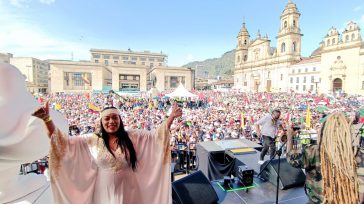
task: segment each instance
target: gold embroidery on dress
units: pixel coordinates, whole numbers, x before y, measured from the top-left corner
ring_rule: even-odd
[[[54,133],[52,134],[50,142],[50,147],[51,145],[50,152],[50,156],[49,160],[50,172],[51,182],[54,182],[58,174],[58,172],[61,166],[61,161],[66,152],[67,148],[68,140],[64,134],[62,134],[60,130],[56,129]]]
[[[163,150],[164,150],[163,155],[163,164],[169,164],[171,160],[170,148],[169,141],[170,137],[168,136],[170,135],[169,132],[168,128],[165,126],[167,125],[166,122],[163,122],[161,126],[158,128],[157,135],[158,140],[161,142]]]
[[[118,147],[116,151],[113,151],[114,155],[114,156],[111,154],[104,144],[104,143],[100,137],[99,137],[96,143],[96,150],[97,152],[96,157],[97,163],[100,168],[112,170],[114,173],[118,172],[123,169],[125,169],[129,167],[125,157],[125,155],[119,146]]]

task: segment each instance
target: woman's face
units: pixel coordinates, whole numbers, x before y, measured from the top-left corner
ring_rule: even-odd
[[[119,128],[121,123],[119,115],[114,113],[112,113],[110,114],[105,116],[101,119],[103,127],[107,133],[112,134],[116,133]]]

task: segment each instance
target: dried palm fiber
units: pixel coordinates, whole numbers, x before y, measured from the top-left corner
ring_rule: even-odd
[[[323,203],[332,203],[355,204],[359,203],[359,198],[357,177],[356,168],[356,163],[353,151],[352,140],[350,130],[350,126],[343,113],[333,113],[328,118],[325,125],[320,143],[321,143],[320,150],[321,169],[323,184]]]

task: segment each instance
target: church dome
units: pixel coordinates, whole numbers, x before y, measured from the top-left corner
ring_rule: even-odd
[[[242,27],[241,28],[239,33],[238,36],[249,36],[249,33],[245,25],[245,22],[244,22]]]
[[[299,12],[296,6],[296,4],[295,4],[290,0],[289,0],[285,8],[282,13],[282,17],[283,16],[290,14],[295,13],[299,14]]]

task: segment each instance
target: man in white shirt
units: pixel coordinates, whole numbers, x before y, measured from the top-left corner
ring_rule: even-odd
[[[275,143],[275,139],[278,131],[279,130],[277,129],[282,127],[282,123],[279,119],[281,114],[280,110],[276,109],[277,110],[273,110],[271,114],[268,114],[263,117],[255,123],[256,132],[258,136],[259,137],[263,137],[263,148],[260,155],[260,159],[259,164],[263,164],[264,162],[264,157],[267,153],[269,149],[270,157],[271,158],[275,157],[276,148]]]

